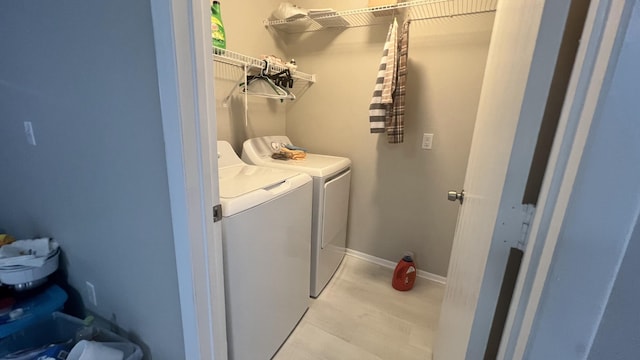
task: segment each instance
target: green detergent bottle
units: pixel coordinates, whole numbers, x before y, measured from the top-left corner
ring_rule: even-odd
[[[220,2],[216,0],[217,1],[213,1],[211,8],[211,21],[212,41],[212,45],[217,48],[226,49],[226,37],[222,20],[220,6]]]

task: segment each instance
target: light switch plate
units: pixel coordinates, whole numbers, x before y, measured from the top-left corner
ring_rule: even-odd
[[[33,145],[31,146],[36,146],[36,142],[32,124],[30,121],[25,121],[24,124],[24,129],[28,144]]]
[[[87,299],[93,306],[97,306],[97,299],[94,285],[90,282],[86,280]]]
[[[429,133],[425,133],[423,134],[422,143],[422,149],[428,150],[432,149],[433,138],[433,134]]]

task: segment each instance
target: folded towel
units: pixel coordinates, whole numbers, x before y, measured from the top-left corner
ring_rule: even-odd
[[[290,150],[298,150],[302,151],[307,152],[307,150],[308,149],[297,146],[296,146],[292,144],[284,144],[284,147]]]
[[[271,155],[271,158],[278,160],[282,160],[286,161],[290,159],[289,158],[285,153],[276,152]]]
[[[294,160],[299,160],[304,159],[306,158],[306,154],[304,151],[300,150],[290,150],[285,147],[286,148],[281,148],[279,153],[284,155],[288,158]]]

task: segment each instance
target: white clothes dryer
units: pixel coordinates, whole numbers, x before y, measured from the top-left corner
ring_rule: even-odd
[[[238,157],[228,142],[218,141],[219,180],[222,211],[222,228],[227,328],[230,360],[271,359],[293,330],[309,306],[309,285],[312,184],[310,175],[293,171],[248,165]]]
[[[244,141],[242,158],[245,162],[261,166],[297,171],[311,175],[313,179],[313,212],[311,244],[311,266],[310,295],[315,298],[319,295],[332,277],[345,255],[347,232],[347,225],[351,171],[351,162],[348,158],[308,153],[305,159],[297,160],[278,160],[271,157],[274,152],[278,152],[281,146],[292,143],[287,136],[265,136]]]

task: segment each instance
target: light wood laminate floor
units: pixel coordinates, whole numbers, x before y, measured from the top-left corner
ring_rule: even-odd
[[[407,292],[396,291],[391,286],[392,270],[351,256],[347,255],[331,281],[317,300],[313,300],[308,311],[297,327],[276,355],[273,360],[343,360],[347,359],[398,360],[428,360],[432,358],[431,351],[438,323],[440,308],[444,293],[444,285],[418,278],[413,289]]]

